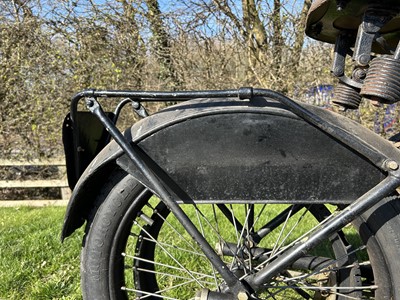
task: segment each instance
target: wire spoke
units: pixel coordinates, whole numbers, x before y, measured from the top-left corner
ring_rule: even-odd
[[[255,226],[261,217],[267,204],[263,204],[263,205],[257,215],[253,223],[251,228],[250,229],[251,232],[253,232],[255,228]]]
[[[324,207],[320,208],[300,205],[284,205],[270,206],[264,203],[257,205],[252,203],[200,204],[192,203],[185,206],[185,212],[192,218],[195,225],[209,243],[217,242],[220,255],[225,257],[226,263],[241,280],[261,270],[272,261],[284,255],[286,251],[306,239],[332,219],[336,213]],[[142,226],[137,221],[133,224],[141,229],[141,233],[131,233],[134,237],[148,244],[150,249],[159,249],[153,255],[161,257],[155,261],[143,254],[123,255],[137,261],[144,261],[131,267],[145,278],[153,276],[159,284],[159,290],[155,291],[151,290],[141,291],[134,288],[123,287],[127,291],[139,293],[138,299],[156,297],[166,299],[175,299],[177,293],[204,288],[221,292],[224,286],[222,279],[194,242],[188,239],[182,226],[173,219],[174,216],[167,217],[166,211],[161,211],[160,204],[154,209],[153,220],[158,220],[153,230],[151,221]],[[369,261],[354,262],[350,261],[345,265],[338,265],[347,257],[365,250],[366,246],[362,245],[354,249],[345,248],[336,250],[330,242],[326,243],[335,254],[310,254],[304,260],[300,260],[255,292],[257,299],[276,299],[297,298],[312,299],[321,295],[335,295],[344,299],[354,299],[361,294],[367,298],[378,288],[368,277],[363,286],[357,282],[346,283],[336,276],[337,271],[371,265]],[[367,267],[359,276],[370,275]],[[325,242],[321,248],[314,251],[324,251]],[[308,219],[311,215],[317,222]],[[150,263],[155,267],[145,267]],[[177,239],[183,242],[174,244]],[[205,259],[204,263],[197,259]],[[187,299],[193,297],[192,293]],[[157,237],[162,237],[160,242]],[[190,256],[189,260],[183,259]]]
[[[172,286],[170,286],[167,288],[165,288],[156,292],[156,294],[161,294],[175,289],[183,286],[188,285],[194,282],[194,280],[192,279],[188,279],[188,280],[182,283],[177,284]],[[144,299],[150,297],[150,295],[142,297],[142,299]],[[208,284],[212,284],[209,282],[203,282],[207,285]],[[200,277],[199,279],[201,279]]]
[[[197,209],[196,211],[196,215],[198,220],[199,226],[201,230],[202,235],[205,236],[205,232],[203,227],[199,212],[198,211]],[[208,261],[209,264],[212,271],[215,282],[217,282],[216,271],[214,267],[211,262],[212,261]],[[216,286],[218,286],[217,283]]]
[[[282,247],[282,246],[285,242],[291,235],[294,230],[296,229],[299,224],[303,219],[305,216],[307,212],[307,210],[305,210],[300,216],[296,222],[289,231],[286,235],[282,240],[282,241],[278,247],[278,249]],[[292,208],[291,212],[293,210],[293,206]],[[290,216],[289,217],[290,219]]]
[[[158,216],[162,219],[164,223],[168,225],[168,227],[174,231],[181,239],[183,241],[194,251],[196,251],[196,249],[193,244],[182,235],[169,221],[165,218],[156,210],[157,212],[157,216]]]
[[[134,268],[137,270],[141,272],[149,273],[163,276],[176,278],[177,279],[184,279],[186,284],[193,282],[195,281],[191,278],[186,277],[177,275],[175,274],[168,273],[157,271],[155,271],[143,268]],[[209,281],[205,281],[201,279],[205,278],[210,276],[207,275],[203,275],[202,277],[196,279],[198,279],[198,280],[206,285],[213,284]],[[164,289],[163,291],[165,291]]]
[[[246,210],[246,215],[244,223],[244,226],[243,226],[240,234],[237,241],[237,249],[235,254],[234,255],[235,258],[240,256],[238,256],[238,255],[243,246],[244,247],[248,247],[243,243],[245,233],[248,238],[248,231],[247,232],[246,228],[248,229],[248,222],[251,215],[251,210],[249,209]],[[242,262],[243,267],[245,267],[245,271],[251,272],[251,264],[245,264],[241,259],[240,262]],[[233,214],[233,209],[232,212]],[[251,259],[251,254],[250,257]]]
[[[202,212],[198,207],[197,205],[194,205],[195,209],[198,210],[199,213],[202,217],[205,222],[209,227],[216,235],[220,242],[221,240],[223,244],[229,248],[229,244],[215,228],[210,222],[210,221]],[[233,257],[234,259],[244,266],[245,266],[243,259],[242,259],[234,253],[232,251]],[[231,209],[232,217],[235,219],[234,213]],[[238,239],[239,239],[239,235],[238,237],[237,232],[235,229],[235,231],[237,238]],[[236,225],[235,228],[237,228]]]
[[[173,245],[158,241],[156,241],[153,239],[146,237],[142,237],[142,239],[148,242],[155,243],[155,244],[159,243],[161,245],[165,247],[173,248],[174,250],[178,250],[183,252],[199,256],[200,257],[206,258],[206,257],[203,253],[196,251],[192,251],[185,248],[179,247],[175,245]],[[138,237],[139,236],[135,234],[131,234],[134,235],[136,237]]]
[[[216,213],[215,204],[212,204],[213,215],[216,228],[216,230],[220,236],[220,234],[218,220],[216,216]],[[220,291],[218,283],[217,276],[214,266],[211,264],[213,272],[213,273],[215,284],[218,288],[218,291]],[[220,238],[219,241],[220,242],[221,242]]]
[[[141,230],[147,234],[150,238],[154,240],[159,247],[174,261],[191,277],[202,287],[204,287],[201,283],[196,280],[196,279],[192,274],[192,272],[187,269],[180,263],[178,259],[177,259],[168,251],[167,251],[165,247],[158,243],[158,241],[153,238],[142,226],[137,223],[137,221],[134,221],[134,224],[140,227]]]
[[[257,270],[259,270],[269,263],[270,262],[277,257],[282,254],[288,249],[295,246],[295,245],[299,243],[304,239],[305,239],[309,236],[320,227],[321,227],[332,218],[333,218],[334,214],[332,214],[314,227],[309,230],[300,236],[289,244],[283,247],[273,255],[271,255],[268,259],[264,261],[259,265],[257,266]]]
[[[175,266],[162,263],[151,260],[146,259],[136,256],[129,255],[124,253],[122,253],[123,256],[129,258],[136,260],[141,261],[155,265],[161,266],[162,267],[180,271],[182,272],[186,272],[186,269],[184,268],[180,268]],[[201,273],[195,271],[191,271],[191,274],[197,275],[201,277],[205,277],[213,279],[213,276],[207,274]],[[192,276],[191,276],[192,278],[194,277]]]
[[[274,246],[274,247],[271,252],[271,256],[273,256],[278,248],[278,243],[280,240],[282,236],[285,229],[286,229],[287,223],[292,213],[293,209],[293,207],[292,207],[287,215],[284,223],[279,233],[279,235]]]

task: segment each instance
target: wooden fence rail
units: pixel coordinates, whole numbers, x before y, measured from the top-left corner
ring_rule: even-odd
[[[67,180],[65,162],[62,160],[40,160],[24,161],[4,160],[0,159],[0,167],[18,167],[41,166],[43,167],[48,166],[56,166],[58,169],[58,178],[46,180],[47,179],[29,180],[0,180],[0,189],[43,188],[49,187],[54,188],[60,188],[61,192],[61,199],[51,199],[29,200],[4,200],[0,199],[0,207],[17,206],[27,206],[66,205],[70,197],[71,193]]]

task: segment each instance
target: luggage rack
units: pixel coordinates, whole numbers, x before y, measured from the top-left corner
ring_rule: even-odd
[[[240,101],[249,100],[256,97],[265,97],[279,102],[297,116],[313,125],[362,155],[374,163],[377,167],[386,171],[391,171],[381,163],[391,160],[378,150],[365,143],[362,139],[332,124],[327,120],[323,119],[299,103],[294,101],[282,94],[272,90],[247,87],[243,87],[238,89],[220,90],[186,91],[175,91],[171,92],[159,91],[140,91],[118,90],[86,90],[77,94],[72,98],[70,116],[71,127],[79,128],[79,124],[77,124],[78,102],[82,99],[86,99],[87,108],[101,121],[107,131],[113,136],[111,132],[118,118],[121,109],[128,103],[132,103],[134,109],[141,118],[149,116],[141,102],[159,102],[182,101],[199,98],[236,98]],[[111,122],[107,125],[104,122],[104,118],[100,118],[100,111],[103,111],[100,104],[96,105],[96,114],[91,105],[97,102],[97,98],[125,98],[119,104],[111,117],[109,118]],[[78,140],[78,130],[75,130],[74,137],[74,145]]]

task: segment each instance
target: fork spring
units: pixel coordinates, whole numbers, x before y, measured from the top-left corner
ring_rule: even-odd
[[[377,57],[372,60],[360,93],[364,97],[373,100],[378,100],[379,102],[389,104],[394,103],[400,100],[400,60],[394,58],[390,56],[380,56],[382,57]]]
[[[334,96],[332,102],[337,105],[341,106],[346,109],[357,109],[359,106],[362,98],[356,88],[354,88],[341,82],[335,87],[334,92]]]

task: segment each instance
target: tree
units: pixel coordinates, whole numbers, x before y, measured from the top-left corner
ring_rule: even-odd
[[[300,15],[288,10],[281,0],[275,0],[265,3],[252,0],[242,0],[241,5],[242,16],[232,10],[234,3],[227,0],[213,0],[212,4],[226,16],[234,26],[236,31],[240,33],[241,39],[245,42],[248,62],[248,80],[253,83],[255,78],[257,83],[263,86],[274,86],[279,89],[287,92],[289,88],[287,80],[288,73],[296,73],[299,63],[304,41],[304,31],[307,12],[311,4],[311,0],[303,0]],[[260,16],[264,16],[263,20]]]
[[[165,25],[163,21],[163,17],[157,0],[145,0],[148,10],[146,16],[150,24],[151,29],[152,33],[152,43],[153,49],[156,55],[161,67],[159,74],[161,80],[169,80],[169,86],[173,89],[181,86],[181,82],[172,62],[171,53],[170,37],[165,28]]]
[[[317,55],[321,62],[311,63],[312,51],[327,53],[326,49],[314,49],[311,44],[304,48],[303,28],[307,9],[311,1],[290,0],[289,6],[281,0],[260,1],[256,0],[195,0],[161,4],[156,0],[135,1],[131,0],[106,1],[86,0],[11,0],[0,2],[0,119],[0,152],[3,157],[19,154],[31,157],[62,155],[61,128],[63,117],[68,111],[70,97],[75,93],[86,88],[165,90],[186,89],[210,89],[233,88],[246,85],[268,87],[294,94],[303,89],[313,80],[303,74],[317,74],[312,78],[325,78],[330,66],[323,68],[327,55]],[[133,119],[127,119],[124,125],[129,126]],[[151,103],[150,110],[158,110]]]

